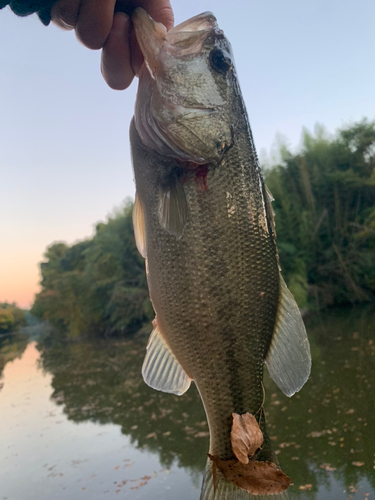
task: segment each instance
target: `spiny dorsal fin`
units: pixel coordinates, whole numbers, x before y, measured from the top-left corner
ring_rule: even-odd
[[[275,222],[274,217],[275,219],[275,213],[272,206],[272,202],[274,201],[274,198],[268,187],[264,183],[266,196],[265,197],[265,202],[268,210],[267,210],[269,214],[270,215],[269,220],[274,237],[276,237]]]
[[[311,368],[311,359],[310,348],[304,324],[298,306],[280,274],[280,286],[279,301],[274,332],[266,360],[268,370],[271,377],[281,390],[289,397],[300,390],[307,380],[310,374]]]
[[[154,389],[177,395],[181,395],[187,391],[190,385],[191,380],[181,366],[163,338],[156,323],[151,334],[147,348],[147,352],[145,358],[142,368],[142,373],[145,383]]]
[[[167,184],[160,187],[158,213],[160,225],[169,233],[173,235],[178,239],[180,239],[183,233],[187,218],[188,210],[187,202],[185,192],[180,180],[177,178],[172,178]]]
[[[265,185],[265,187],[266,193],[270,202],[276,201],[275,200],[275,199],[272,194],[267,185]]]
[[[132,215],[134,231],[136,245],[139,252],[143,258],[146,258],[146,240],[145,221],[144,212],[138,195],[136,192]]]

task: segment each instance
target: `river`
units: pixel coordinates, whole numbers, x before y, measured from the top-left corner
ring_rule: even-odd
[[[29,342],[22,334],[5,340],[0,338],[0,416],[0,500],[126,499],[131,500],[198,500],[208,445],[208,431],[204,411],[195,387],[181,397],[156,392],[143,383],[140,373],[146,343],[144,339],[130,341],[116,339],[64,342],[55,337]],[[282,468],[295,484],[289,488],[291,499],[306,500],[375,499],[375,309],[349,308],[309,316],[307,323],[313,358],[312,376],[300,393],[289,399],[281,393],[266,374],[265,381],[268,430]]]

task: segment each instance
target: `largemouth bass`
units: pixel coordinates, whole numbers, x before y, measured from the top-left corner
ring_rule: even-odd
[[[267,435],[264,416],[263,366],[265,362],[271,376],[284,393],[291,396],[303,386],[310,374],[311,360],[308,339],[299,310],[280,273],[270,195],[263,182],[244,103],[241,95],[230,45],[211,13],[203,13],[177,26],[167,33],[163,25],[154,22],[143,9],[136,9],[132,17],[137,39],[145,59],[140,76],[135,112],[130,132],[137,195],[133,215],[137,247],[145,259],[150,296],[156,315],[142,371],[145,382],[155,389],[180,395],[195,381],[206,411],[210,433],[210,448],[200,500],[286,499],[289,480],[278,467]]]

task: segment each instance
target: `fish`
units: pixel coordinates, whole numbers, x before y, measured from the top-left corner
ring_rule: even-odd
[[[141,69],[134,116],[129,129],[136,191],[133,216],[136,245],[145,262],[150,298],[156,313],[142,369],[143,380],[152,388],[177,395],[183,395],[194,381],[205,408],[210,434],[210,443],[200,500],[287,500],[290,480],[279,467],[267,433],[264,412],[263,370],[266,365],[272,379],[287,396],[291,396],[302,388],[310,375],[311,361],[309,342],[299,309],[281,274],[277,249],[272,196],[264,183],[234,62],[231,46],[212,13],[204,12],[167,31],[161,23],[156,22],[140,7],[131,15],[136,37],[145,61]]]

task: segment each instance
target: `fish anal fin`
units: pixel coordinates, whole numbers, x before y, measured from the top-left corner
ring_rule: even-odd
[[[145,218],[143,208],[140,201],[138,194],[136,192],[132,216],[134,231],[136,245],[139,252],[145,259],[147,254],[146,247],[146,241]]]
[[[279,300],[274,332],[269,350],[266,359],[266,364],[271,377],[285,395],[290,396],[299,391],[308,379],[311,369],[311,358],[309,342],[304,324],[298,307],[293,296],[287,286],[280,274],[280,285]]]
[[[145,358],[142,368],[142,373],[145,383],[154,389],[177,395],[181,395],[187,391],[190,385],[191,380],[182,367],[172,352],[162,336],[157,324],[157,322],[153,322],[154,328],[151,334],[147,348],[147,352]]]
[[[237,459],[242,463],[245,464],[249,463],[249,456],[252,457],[261,446],[263,442],[263,434],[258,423],[253,415],[249,413],[246,413],[241,415],[234,413],[232,414],[233,420],[230,437],[231,441],[232,450]]]
[[[159,195],[158,217],[161,227],[178,239],[180,239],[183,233],[186,224],[188,212],[188,207],[184,188],[179,178],[173,177],[164,185],[160,186]]]

